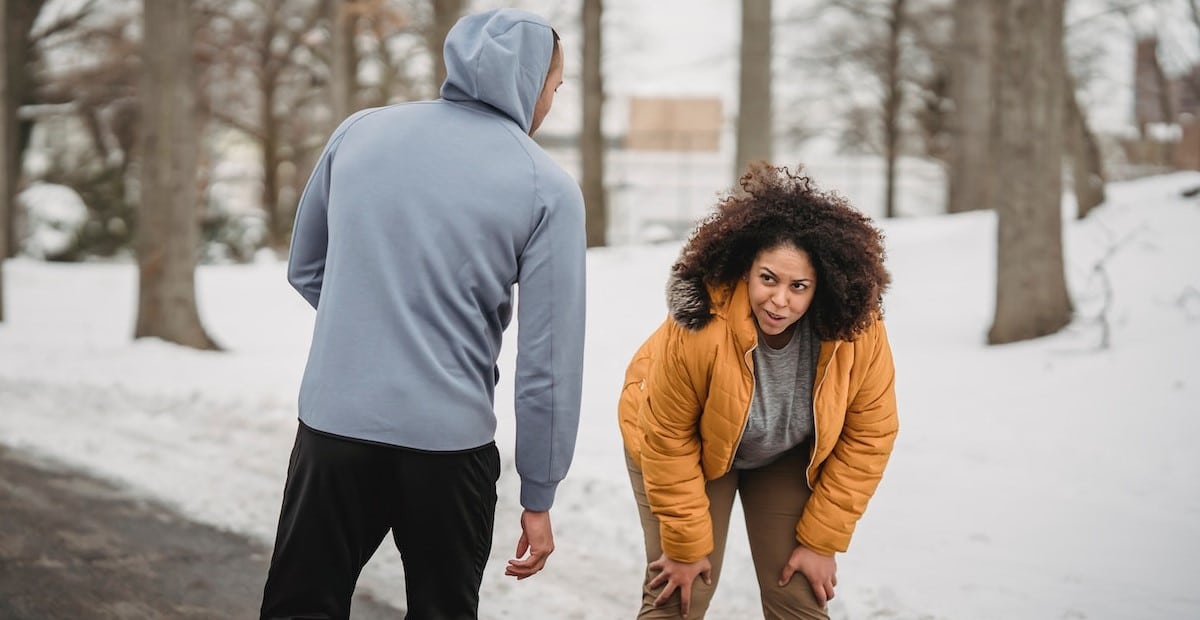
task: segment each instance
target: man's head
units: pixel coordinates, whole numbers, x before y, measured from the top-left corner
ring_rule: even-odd
[[[553,103],[554,91],[562,81],[563,54],[556,33],[544,19],[530,12],[517,9],[495,9],[463,16],[447,34],[444,49],[447,77],[441,88],[441,98],[450,101],[474,101],[488,105],[516,122],[529,135],[538,127]]]
[[[556,91],[563,81],[564,63],[564,56],[557,31],[552,31],[553,37],[553,46],[550,64],[547,76],[541,92],[535,106],[532,122],[529,133],[532,136],[540,126],[542,122],[552,107]]]

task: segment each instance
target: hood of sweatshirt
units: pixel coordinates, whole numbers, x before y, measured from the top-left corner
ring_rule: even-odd
[[[460,19],[447,35],[444,50],[447,78],[441,89],[441,98],[451,101],[478,101],[498,110],[513,120],[527,134],[532,124],[534,109],[549,70],[553,49],[553,36],[551,26],[537,15],[517,9],[499,9],[469,15]]]

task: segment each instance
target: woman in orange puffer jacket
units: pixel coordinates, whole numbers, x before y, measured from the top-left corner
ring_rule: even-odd
[[[856,524],[883,475],[898,429],[892,356],[882,318],[882,295],[891,279],[884,266],[883,234],[840,196],[816,190],[807,177],[760,163],[741,179],[741,191],[723,199],[714,214],[700,224],[674,264],[668,290],[670,316],[639,349],[628,367],[618,409],[630,475],[645,535],[647,565],[640,618],[703,617],[717,584],[734,495],[740,496],[766,618],[823,617],[836,585],[835,553],[846,551]]]

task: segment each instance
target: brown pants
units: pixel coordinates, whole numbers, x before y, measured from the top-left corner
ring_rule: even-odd
[[[768,465],[754,470],[735,470],[706,484],[713,527],[714,548],[709,558],[712,568],[712,585],[707,585],[698,577],[693,584],[689,619],[704,618],[719,580],[734,497],[740,494],[752,558],[757,575],[764,618],[828,618],[827,612],[818,605],[807,579],[800,573],[795,574],[786,587],[778,586],[783,568],[796,546],[795,528],[810,494],[805,478],[805,470],[809,456],[809,446],[806,442]],[[645,491],[642,474],[636,463],[627,455],[626,460],[644,534],[647,565],[662,555],[659,521],[650,510]],[[674,595],[657,609],[652,605],[664,586],[652,590],[648,585],[657,572],[647,568],[643,584],[642,603],[638,619],[677,618],[681,615],[679,594]]]

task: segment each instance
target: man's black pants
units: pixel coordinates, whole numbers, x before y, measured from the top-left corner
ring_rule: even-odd
[[[261,618],[349,618],[352,594],[359,574],[389,530],[403,558],[409,619],[476,619],[483,571],[491,548],[500,464],[495,443],[464,452],[425,452],[357,441],[322,433],[300,424],[290,462],[274,550],[264,591]]]

